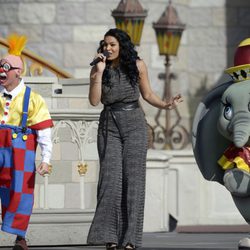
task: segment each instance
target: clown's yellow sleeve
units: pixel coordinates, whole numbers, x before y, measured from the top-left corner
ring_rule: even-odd
[[[28,118],[27,123],[27,127],[37,130],[53,127],[53,123],[48,109],[46,104],[43,98],[38,94],[32,91],[31,92],[29,105]]]

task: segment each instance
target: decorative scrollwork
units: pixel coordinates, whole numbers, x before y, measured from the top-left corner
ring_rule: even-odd
[[[31,77],[32,76],[41,76],[43,72],[43,68],[39,63],[35,62],[34,62],[30,65],[29,69]]]
[[[78,172],[80,176],[84,176],[85,175],[87,171],[87,167],[88,167],[86,163],[80,163],[76,166],[78,167]]]
[[[166,130],[162,125],[157,125],[153,127],[154,131],[154,136],[153,147],[156,149],[176,149],[178,150],[183,149],[188,145],[189,141],[189,134],[185,127],[179,124],[176,124],[175,126],[171,128],[168,132]]]
[[[53,143],[59,143],[60,139],[58,135],[60,128],[64,128],[67,127],[70,129],[71,137],[71,141],[77,145],[79,152],[79,160],[80,162],[84,162],[84,149],[86,145],[95,141],[97,136],[93,136],[92,132],[95,128],[97,126],[97,122],[95,121],[75,121],[65,120],[61,120],[56,122],[55,127],[54,126],[52,137]]]
[[[177,150],[183,149],[188,145],[189,141],[189,137],[188,132],[184,126],[178,124],[170,130],[169,136],[170,140],[170,148],[173,149],[179,149]]]
[[[153,144],[153,148],[158,149],[162,149],[164,148],[166,143],[165,132],[165,128],[159,124],[153,127],[154,132],[153,135],[154,133]]]
[[[189,134],[187,130],[184,126],[180,124],[181,120],[181,117],[179,113],[178,108],[175,108],[174,111],[176,114],[175,118],[175,122],[171,127],[167,129],[163,126],[160,123],[159,118],[162,110],[159,110],[156,117],[156,122],[157,124],[153,127],[154,131],[154,140],[153,147],[157,149],[183,149],[188,145],[189,141]],[[170,117],[166,117],[167,120]]]

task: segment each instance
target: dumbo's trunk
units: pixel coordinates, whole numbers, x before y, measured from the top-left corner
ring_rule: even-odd
[[[250,133],[250,117],[245,115],[242,115],[241,113],[241,117],[237,119],[234,119],[233,126],[233,132],[234,136],[233,141],[236,147],[242,147],[248,142]]]
[[[245,128],[240,126],[236,128],[235,127],[234,134],[234,142],[235,146],[239,148],[244,146],[248,141],[249,137],[249,132],[245,130],[247,129]]]

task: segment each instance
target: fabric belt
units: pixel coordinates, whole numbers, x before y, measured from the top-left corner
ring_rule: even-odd
[[[133,101],[135,102],[124,103],[120,102],[107,105],[104,106],[105,111],[106,110],[117,111],[126,111],[133,110],[140,107],[138,101]]]

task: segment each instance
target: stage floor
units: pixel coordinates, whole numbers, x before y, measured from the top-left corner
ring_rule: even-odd
[[[143,238],[143,246],[139,249],[152,250],[164,249],[169,250],[204,250],[210,249],[225,250],[237,250],[239,240],[245,237],[250,237],[248,233],[192,233],[182,233],[173,232],[169,233],[144,233]],[[29,249],[32,250],[88,250],[99,250],[106,248],[103,246],[88,246],[84,245],[78,246],[79,245],[71,246],[30,246]],[[12,247],[1,247],[0,250],[10,250]]]

